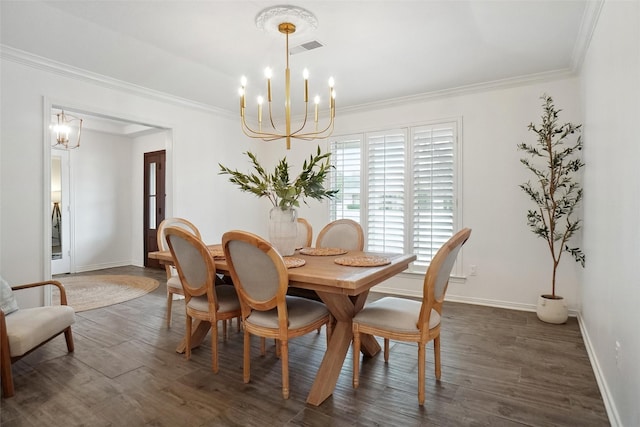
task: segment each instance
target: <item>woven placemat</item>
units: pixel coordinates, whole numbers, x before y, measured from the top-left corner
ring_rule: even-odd
[[[300,250],[300,254],[314,256],[329,256],[346,254],[348,251],[344,249],[340,248],[304,248]]]
[[[377,256],[353,256],[351,257],[346,257],[336,258],[334,261],[335,263],[340,265],[361,267],[378,266],[386,265],[392,263],[388,258]]]
[[[300,267],[306,264],[306,262],[304,259],[295,257],[283,257],[284,262],[286,267],[289,268],[293,268]]]

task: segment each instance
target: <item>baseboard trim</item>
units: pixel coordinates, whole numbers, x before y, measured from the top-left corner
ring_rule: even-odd
[[[123,261],[105,263],[88,265],[76,266],[74,273],[78,273],[103,269],[110,268],[127,266],[131,265],[131,260]]]
[[[612,395],[609,388],[602,369],[601,368],[590,337],[580,313],[577,318],[583,338],[586,350],[601,394],[610,423],[612,427],[621,427],[623,426]]]
[[[456,302],[500,308],[522,311],[536,312],[536,304],[527,304],[498,300],[479,298],[448,294],[444,297],[446,301]],[[422,289],[418,290],[403,289],[377,285],[372,291],[387,294],[392,294],[411,297],[422,298]],[[572,317],[577,317],[578,313],[576,309],[569,309],[568,314]]]

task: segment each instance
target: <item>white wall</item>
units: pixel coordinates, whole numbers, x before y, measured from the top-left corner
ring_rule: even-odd
[[[74,237],[73,255],[75,271],[87,271],[116,266],[129,265],[132,258],[130,240],[131,242],[132,202],[132,168],[131,162],[132,142],[129,138],[84,129],[81,147],[70,152],[71,174],[72,210],[74,221],[73,233]]]
[[[609,401],[614,425],[640,426],[640,332],[640,287],[638,283],[636,267],[640,258],[640,186],[638,122],[640,115],[640,2],[605,1],[581,73],[585,126],[585,204],[584,248],[588,258],[582,281],[582,319],[585,331],[585,340],[595,354],[594,363],[601,385],[605,392],[605,402]],[[616,356],[616,342],[620,344],[620,350]]]

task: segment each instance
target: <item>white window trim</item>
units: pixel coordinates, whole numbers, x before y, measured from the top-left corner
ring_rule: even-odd
[[[330,138],[338,140],[359,134],[362,144],[362,149],[360,155],[362,188],[368,188],[369,178],[368,173],[362,172],[368,170],[368,135],[384,132],[395,129],[401,129],[405,131],[405,136],[408,143],[408,163],[406,167],[408,171],[412,170],[413,162],[413,128],[436,125],[442,123],[455,123],[454,160],[455,173],[454,194],[455,209],[453,215],[453,221],[454,233],[463,227],[463,156],[463,116],[455,116],[433,120],[401,124],[368,129],[337,135]],[[410,174],[405,174],[405,181],[404,185],[408,195],[405,201],[406,214],[408,218],[413,218],[413,191]],[[463,271],[463,258],[464,248],[462,248],[451,273],[452,282],[464,282],[466,278]],[[368,197],[360,200],[361,205],[360,212],[360,222],[368,232],[367,214],[369,206]],[[417,267],[412,264],[402,273],[409,276],[424,275],[427,268]],[[404,246],[408,247],[413,231],[413,221],[408,221],[405,236]],[[330,204],[327,204],[327,214],[331,215]],[[326,149],[330,150],[330,141]]]

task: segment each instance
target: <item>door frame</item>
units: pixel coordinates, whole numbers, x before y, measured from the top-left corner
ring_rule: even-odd
[[[166,150],[162,149],[143,153],[143,218],[143,266],[150,268],[163,268],[158,261],[148,259],[148,253],[159,249],[156,244],[149,248],[149,238],[148,234],[150,229],[150,215],[148,199],[149,181],[149,177],[147,169],[147,158],[154,156],[161,156],[163,168],[162,169],[162,185],[160,189],[156,186],[155,190],[156,202],[155,206],[156,208],[154,229],[156,230],[156,242],[157,240],[157,229],[160,223],[165,218],[167,213],[166,206],[166,199],[167,195],[166,186]],[[158,183],[157,177],[160,175],[156,170],[156,184]]]
[[[71,168],[71,152],[67,150],[55,150],[57,155],[61,160],[61,189],[62,197],[60,205],[61,215],[62,220],[61,222],[62,232],[60,236],[62,251],[62,259],[57,262],[50,258],[52,274],[74,273],[75,271],[73,246],[71,244],[74,240],[74,219],[72,214],[74,210],[70,208],[73,204],[73,193],[71,189],[71,178],[70,174]],[[59,271],[54,268],[54,264],[58,264],[64,271]],[[51,156],[53,159],[53,152]]]
[[[118,110],[110,110],[100,106],[83,104],[67,99],[62,100],[45,95],[42,98],[42,165],[43,175],[41,199],[43,203],[41,212],[42,218],[43,249],[42,276],[43,280],[51,279],[51,241],[52,237],[50,208],[51,204],[51,133],[50,129],[51,121],[51,109],[64,109],[104,118],[108,118],[134,124],[142,124],[164,130],[166,135],[165,144],[166,157],[165,188],[168,195],[166,199],[166,216],[172,215],[174,200],[172,196],[174,183],[173,174],[173,160],[174,130],[175,125],[171,123],[164,123],[156,118],[146,118]],[[44,305],[51,305],[51,286],[44,288]],[[70,181],[71,191],[73,191],[73,170],[70,170]],[[73,244],[74,235],[71,239]],[[70,210],[74,210],[72,205]]]

